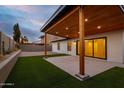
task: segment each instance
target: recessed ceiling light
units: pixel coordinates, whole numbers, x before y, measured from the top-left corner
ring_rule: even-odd
[[[66,27],[65,29],[68,30],[70,28]]]
[[[58,34],[58,32],[55,33]]]
[[[101,26],[97,26],[97,29],[101,29]]]
[[[86,22],[89,20],[86,18],[85,21]]]
[[[68,35],[65,36],[68,37]]]

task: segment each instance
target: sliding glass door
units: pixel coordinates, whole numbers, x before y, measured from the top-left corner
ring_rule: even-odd
[[[100,38],[96,38],[90,39],[85,40],[85,56],[99,58],[106,59],[107,57],[107,46],[106,48],[107,44],[107,39],[104,37]],[[79,48],[79,40],[77,43],[77,54],[79,54],[80,53]]]

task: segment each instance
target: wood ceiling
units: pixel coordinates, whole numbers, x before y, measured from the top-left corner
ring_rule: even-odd
[[[83,7],[84,9],[84,13],[85,19],[89,20],[86,22],[85,23],[85,35],[88,35],[100,33],[111,31],[114,31],[124,29],[124,14],[119,7],[120,6],[109,6],[111,5],[107,6],[108,5],[104,6],[100,5],[101,6],[95,5],[97,6],[87,6]],[[47,33],[54,35],[61,36],[61,37],[74,38],[78,38],[79,36],[79,20],[78,13],[79,15],[78,9],[80,9],[76,6],[74,10],[70,12],[66,15],[64,15],[62,19],[61,19],[49,28],[47,29]],[[98,25],[99,27],[101,29],[98,29]]]

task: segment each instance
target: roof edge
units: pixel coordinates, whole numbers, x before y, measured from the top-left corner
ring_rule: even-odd
[[[124,12],[124,5],[120,5],[121,10]]]
[[[60,6],[53,14],[48,20],[49,21],[45,21],[47,22],[42,26],[40,30],[42,32],[46,32],[44,30],[47,25],[59,14],[62,10],[66,8],[67,5],[60,5]],[[123,13],[124,11],[124,5],[118,5],[118,6],[122,11]]]
[[[42,26],[40,30],[42,32],[46,32],[42,30],[57,16],[66,6],[67,5],[60,5],[60,6],[53,14],[48,20],[49,21],[45,21],[47,22]]]
[[[52,44],[54,42],[65,41],[69,39],[65,38],[64,39],[56,40],[52,41]]]

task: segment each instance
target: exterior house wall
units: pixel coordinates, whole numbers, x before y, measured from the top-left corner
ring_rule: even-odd
[[[0,33],[0,54],[1,56],[5,53],[7,53],[15,50],[15,43],[12,39],[1,32]],[[3,52],[4,49],[4,53]],[[3,42],[4,42],[4,43],[3,44]]]
[[[107,37],[107,61],[116,62],[124,63],[123,62],[123,50],[122,52],[123,48],[123,41],[122,40],[123,36],[122,35],[123,31],[115,31],[113,32],[103,33],[90,36],[87,36],[86,39],[93,38],[103,37]]]
[[[53,41],[64,39],[64,38],[61,37],[48,34],[47,35],[48,40],[47,38],[48,41],[46,42],[51,43]]]
[[[8,37],[3,34],[2,35],[2,40],[1,38],[2,42],[4,42],[4,47],[5,52],[9,51],[9,37]],[[3,44],[3,43],[2,43],[2,44]]]
[[[67,51],[67,41],[61,41],[60,44],[60,50],[58,50],[58,45],[57,47],[58,43],[57,45],[58,42],[56,42],[52,43],[52,50],[53,52],[62,53],[68,54]]]
[[[61,37],[48,34],[47,35],[47,43],[49,44],[53,41],[64,39],[64,38]],[[45,40],[45,37],[42,37],[41,40],[41,44],[44,44],[45,42],[44,38]]]
[[[52,45],[52,50],[53,52],[62,53],[73,55],[76,55],[76,46],[75,41],[78,39],[71,39],[70,41],[72,42],[71,51],[68,51],[67,48],[67,40],[65,41],[61,41],[59,42],[60,44],[60,50],[57,49],[57,44],[58,42],[53,42]]]
[[[76,55],[76,40],[78,39],[72,39],[70,40],[72,44],[71,47],[71,51],[66,52],[71,55]]]
[[[61,43],[60,44],[60,51],[63,53],[69,54],[67,52],[67,43],[65,42]]]
[[[123,63],[124,55],[124,30],[120,30],[122,31],[115,31],[111,32],[103,33],[92,35],[85,37],[85,39],[89,39],[103,37],[107,37],[107,61],[114,62],[116,62]],[[75,39],[70,40],[72,41],[72,48],[71,52],[68,52],[67,49],[67,41],[60,41],[60,47],[61,49],[62,48],[62,50],[60,49],[59,52],[57,49],[57,42],[52,43],[52,48],[53,52],[65,53],[67,54],[76,55],[76,44],[74,42],[77,40]],[[61,45],[63,45],[63,42],[65,46],[63,46]],[[63,47],[64,47],[63,49],[62,47]]]

